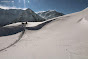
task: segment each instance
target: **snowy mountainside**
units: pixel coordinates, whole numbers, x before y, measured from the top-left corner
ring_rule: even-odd
[[[63,16],[65,14],[61,13],[60,13],[54,10],[47,10],[49,11],[38,12],[37,14],[43,18],[48,19],[55,18],[53,17]]]
[[[1,37],[0,38],[0,59],[13,59],[14,56],[14,59],[26,59],[24,58],[29,59],[88,59],[88,51],[87,53],[88,49],[88,8],[87,8],[82,11],[66,15],[58,17],[51,19],[48,20],[41,23],[34,22],[32,23],[28,22],[27,25],[27,26],[22,25],[21,22],[17,23],[11,24],[7,26],[0,28],[0,36],[3,36]],[[52,22],[50,23],[47,21],[51,21],[52,19]],[[42,27],[42,28],[39,27],[43,26]],[[49,24],[44,24],[47,23]],[[23,26],[18,26],[21,25]],[[38,28],[39,28],[38,30],[37,28]],[[36,32],[36,28],[37,30]],[[39,24],[41,25],[38,25]],[[8,36],[5,36],[6,35]],[[21,53],[18,53],[19,52]]]
[[[21,22],[26,21],[30,22],[43,21],[46,19],[42,18],[33,11],[32,10],[28,8],[29,9],[24,10],[20,9],[0,9],[0,25],[4,25],[16,22]]]

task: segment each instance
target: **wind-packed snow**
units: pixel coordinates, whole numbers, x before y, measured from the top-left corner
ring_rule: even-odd
[[[54,10],[50,10],[48,11],[41,11],[37,13],[37,14],[43,18],[48,19],[54,18],[59,16],[63,16],[65,14],[61,13],[60,13]]]
[[[0,59],[88,59],[88,8],[87,8],[82,11],[66,15],[62,16],[47,20],[48,21],[40,22],[35,22],[31,23],[29,22],[24,24],[18,23],[11,24],[0,28],[0,37],[1,35],[0,40]],[[33,23],[33,27],[32,25]]]

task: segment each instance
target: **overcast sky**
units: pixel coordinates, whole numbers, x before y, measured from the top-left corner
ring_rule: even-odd
[[[6,6],[11,6],[12,7],[12,6],[21,7],[21,8],[29,8],[32,9],[33,11],[35,11],[35,12],[39,12],[39,11],[46,11],[46,10],[55,10],[59,12],[65,13],[64,14],[73,13],[74,12],[80,11],[84,9],[88,6],[88,0],[0,0],[0,1],[2,1],[2,2],[0,2],[0,5],[6,5]],[[12,1],[12,2],[3,2],[3,1]],[[13,2],[14,1],[14,2]]]

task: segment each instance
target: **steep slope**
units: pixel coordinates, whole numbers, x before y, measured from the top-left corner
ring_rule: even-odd
[[[0,25],[3,25],[16,22],[21,21],[19,22],[27,21],[31,22],[29,21],[36,21],[34,22],[38,21],[42,21],[46,20],[42,18],[35,13],[30,9],[23,10],[19,9],[10,9],[4,10],[6,9],[0,9]]]
[[[0,38],[0,47],[3,48],[4,48],[9,45],[11,46],[9,48],[2,51],[0,51],[0,59],[88,59],[88,51],[87,53],[88,49],[88,27],[87,23],[88,17],[88,8],[85,9],[85,10],[75,13],[67,15],[62,16],[48,20],[43,22],[44,23],[39,23],[40,25],[36,24],[39,26],[30,27],[26,27],[26,26],[30,26],[30,23],[28,23],[25,27],[21,27],[25,29],[25,30],[24,34],[23,31],[22,31],[17,34],[1,37]],[[20,31],[20,26],[13,24],[15,25],[9,25],[10,27],[7,26],[13,32],[14,30],[12,30],[12,26],[13,26],[14,29],[14,26],[18,26],[16,27],[19,28]],[[18,42],[12,46],[10,45],[15,41],[13,40],[17,40]],[[20,40],[18,39],[21,34],[22,38],[21,36]],[[39,30],[37,29],[35,28],[39,28]],[[16,30],[16,32],[17,31],[19,30]],[[10,39],[7,39],[8,38]]]
[[[65,14],[61,13],[60,13],[54,10],[48,10],[50,11],[40,12],[36,13],[43,18],[48,19],[55,18],[53,17],[63,16]]]

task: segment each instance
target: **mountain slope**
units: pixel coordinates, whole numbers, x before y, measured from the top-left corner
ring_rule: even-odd
[[[43,18],[48,19],[55,18],[53,17],[63,16],[65,14],[61,13],[60,13],[54,10],[48,10],[50,11],[40,12],[36,13]]]
[[[46,19],[44,19],[39,16],[34,12],[30,9],[23,10],[19,9],[6,9],[8,10],[4,9],[0,9],[0,25],[3,25],[16,22],[21,21],[19,22],[28,21],[36,21],[34,22],[39,21],[44,21]]]
[[[25,29],[25,33],[24,30],[15,34],[7,36],[0,37],[0,50],[3,48],[8,47],[10,44],[10,47],[2,51],[0,51],[0,55],[0,59],[14,59],[12,58],[17,59],[88,59],[88,51],[87,53],[88,49],[88,23],[87,25],[88,17],[88,8],[85,9],[85,10],[78,12],[62,16],[51,19],[48,20],[38,24],[41,24],[39,25],[37,24],[36,26],[32,27],[30,27],[30,22],[28,22],[28,24],[24,27],[18,25],[22,25],[21,23],[12,25],[8,25],[11,27],[6,26],[6,27],[3,32],[7,29],[11,29],[8,31],[14,32],[13,28],[16,28],[15,32],[16,31],[22,30],[20,29],[23,28]],[[16,44],[12,45],[14,42],[18,42]],[[0,30],[0,32],[2,32],[1,29],[3,29],[3,26]],[[19,41],[19,39],[20,35],[21,37]],[[34,22],[33,24],[35,24]]]

